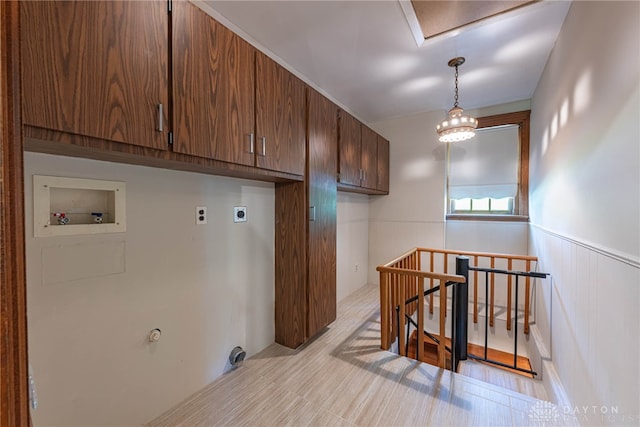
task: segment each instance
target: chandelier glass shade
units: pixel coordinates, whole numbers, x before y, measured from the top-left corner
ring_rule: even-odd
[[[447,64],[451,67],[455,67],[455,89],[454,106],[448,111],[448,118],[436,126],[436,130],[439,137],[439,142],[457,142],[466,140],[475,136],[475,130],[478,125],[477,119],[463,114],[463,109],[458,104],[458,66],[463,64],[466,58],[458,57],[450,60]]]

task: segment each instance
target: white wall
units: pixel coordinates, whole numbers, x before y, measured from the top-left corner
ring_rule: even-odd
[[[526,255],[528,251],[528,224],[524,222],[475,221],[447,221],[446,230],[446,248],[451,249],[471,251],[487,252],[487,248],[491,248],[490,252],[506,254],[517,254]]]
[[[372,198],[370,203],[369,246],[369,283],[379,283],[379,278],[375,268],[414,247],[444,247],[444,233],[445,149],[437,140],[435,130],[436,124],[445,116],[440,112],[431,112],[373,124],[373,128],[390,141],[390,194],[384,197]]]
[[[34,425],[104,425],[133,426],[150,420],[218,377],[228,368],[227,356],[234,345],[242,345],[250,356],[274,341],[274,189],[272,184],[89,160],[30,153],[25,153],[29,354],[34,371],[40,405],[33,413]],[[77,177],[124,181],[127,187],[127,232],[109,235],[34,238],[32,222],[32,174]],[[125,249],[102,251],[103,265],[113,265],[112,271],[92,271],[91,260],[100,247]],[[68,256],[59,268],[62,279],[51,280],[52,260],[60,250]],[[248,223],[234,224],[232,220],[232,206],[248,206]],[[195,225],[195,206],[208,206],[208,225]],[[146,341],[149,330],[160,327],[163,335],[159,342],[151,344]],[[119,266],[124,266],[124,272],[118,273]]]
[[[640,4],[636,2],[573,2],[559,37],[532,100],[532,117],[530,162],[531,252],[539,257],[541,269],[553,275],[552,287],[538,287],[536,325],[572,406],[616,407],[619,412],[615,417],[605,419],[593,413],[577,413],[585,424],[635,424],[640,418],[640,256],[640,130],[638,124],[640,113],[640,50]]]
[[[337,302],[341,300],[359,288],[367,284],[368,258],[369,241],[368,237],[369,217],[369,196],[365,195],[346,193],[338,193],[337,200]]]

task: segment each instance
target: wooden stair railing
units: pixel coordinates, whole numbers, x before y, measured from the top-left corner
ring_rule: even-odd
[[[414,248],[386,264],[377,267],[380,277],[381,329],[381,348],[388,350],[397,337],[399,353],[406,356],[406,338],[404,333],[405,315],[412,316],[417,312],[418,349],[425,348],[419,343],[424,343],[424,298],[419,297],[414,302],[405,305],[404,302],[418,295],[425,295],[425,280],[429,280],[429,290],[439,286],[439,336],[445,336],[445,320],[447,309],[447,286],[440,286],[450,282],[463,283],[465,279],[461,276],[449,274],[449,261],[460,255],[469,257],[475,266],[485,265],[492,268],[517,269],[530,272],[532,263],[537,261],[537,257],[533,256],[489,253],[428,248]],[[489,325],[494,327],[496,282],[495,273],[490,273],[489,295],[485,295],[485,316],[489,315]],[[512,279],[509,275],[506,280],[506,329],[512,330]],[[529,317],[531,285],[530,277],[526,277],[525,288],[524,319],[524,333],[529,334]],[[473,322],[478,323],[478,271],[469,276],[469,281],[473,286]],[[444,340],[440,341],[438,352],[439,366],[444,367],[446,358]],[[434,293],[429,293],[429,312],[433,314],[434,300]]]
[[[445,337],[445,318],[447,307],[447,295],[446,282],[453,282],[461,283],[466,280],[462,276],[423,271],[420,270],[420,251],[414,249],[382,266],[378,266],[377,270],[380,274],[381,330],[381,349],[389,350],[393,341],[398,337],[398,348],[401,355],[406,356],[406,339],[405,334],[400,332],[404,330],[406,315],[411,316],[417,312],[417,320],[418,358],[424,346],[425,338],[425,309],[424,305],[425,279],[429,279],[433,289],[433,281],[439,281],[440,314],[440,335]],[[441,340],[438,346],[438,367],[446,368],[446,355],[445,340]],[[415,302],[405,305],[406,300],[418,296]],[[398,307],[397,316],[393,315]]]

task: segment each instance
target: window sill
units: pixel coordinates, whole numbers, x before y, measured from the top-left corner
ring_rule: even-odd
[[[529,217],[525,215],[499,215],[477,214],[449,214],[445,216],[447,221],[484,221],[507,222],[529,222]]]

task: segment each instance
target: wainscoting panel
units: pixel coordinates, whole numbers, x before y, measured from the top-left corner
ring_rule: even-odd
[[[551,287],[536,287],[535,323],[551,356],[551,361],[561,381],[571,405],[581,407],[586,406],[599,408],[597,414],[591,413],[582,414],[587,424],[602,424],[611,420],[601,418],[600,408],[604,408],[615,416],[615,422],[620,422],[639,419],[638,397],[640,393],[640,343],[640,267],[631,256],[625,256],[531,225],[530,230],[530,253],[539,256],[539,269],[552,274]]]

